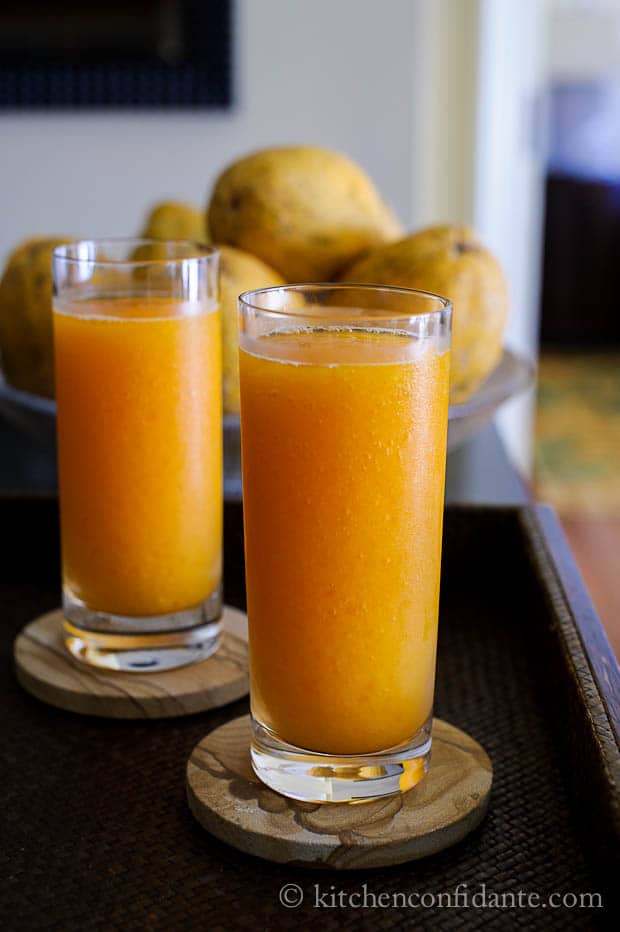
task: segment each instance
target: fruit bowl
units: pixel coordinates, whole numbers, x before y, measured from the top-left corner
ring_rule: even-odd
[[[463,404],[449,406],[448,451],[453,450],[479,431],[489,422],[500,405],[525,389],[533,381],[534,367],[530,361],[505,348],[500,362],[490,376],[470,399]],[[55,420],[56,406],[53,400],[13,388],[4,379],[0,371],[0,412],[5,418],[45,446],[52,448],[55,440]],[[224,458],[225,476],[224,489],[226,498],[235,499],[241,496],[239,417],[232,415],[224,415]]]

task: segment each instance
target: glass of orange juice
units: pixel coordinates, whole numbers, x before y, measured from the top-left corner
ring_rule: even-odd
[[[441,297],[413,290],[372,286],[316,284],[279,287],[244,293],[240,298],[241,440],[253,731],[251,755],[255,773],[274,790],[296,799],[319,802],[364,800],[409,789],[423,777],[429,762],[436,653],[449,388],[450,303]]]
[[[191,243],[124,240],[78,242],[56,248],[53,257],[53,301],[65,644],[74,656],[92,665],[127,671],[149,672],[182,666],[208,657],[218,647],[222,556],[222,460],[221,353],[217,250]]]

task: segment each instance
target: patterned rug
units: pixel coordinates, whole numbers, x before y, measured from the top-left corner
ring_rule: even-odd
[[[534,478],[536,497],[555,506],[560,514],[620,516],[620,351],[583,353],[543,351],[539,363]]]

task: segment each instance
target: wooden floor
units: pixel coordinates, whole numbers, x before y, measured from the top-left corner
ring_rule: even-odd
[[[620,350],[598,351],[551,350],[544,347],[540,359],[538,378],[534,483],[535,497],[554,506],[559,516],[583,577],[616,655],[620,658]]]
[[[561,516],[561,522],[593,602],[606,631],[615,654],[620,660],[620,517],[571,516]]]

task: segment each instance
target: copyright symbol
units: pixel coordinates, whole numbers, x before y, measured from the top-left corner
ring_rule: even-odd
[[[279,893],[279,901],[281,905],[287,908],[296,908],[302,904],[304,894],[302,888],[298,885],[293,883],[289,883],[280,888]]]

